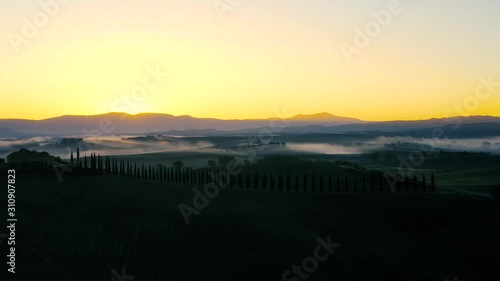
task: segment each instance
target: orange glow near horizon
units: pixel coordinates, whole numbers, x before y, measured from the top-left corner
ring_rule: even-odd
[[[447,12],[449,19],[439,19],[442,15],[427,14],[437,22],[435,30],[421,20],[427,4],[413,3],[401,14],[349,63],[338,47],[342,42],[352,43],[356,26],[362,27],[369,19],[370,11],[379,9],[373,5],[322,3],[270,3],[262,1],[247,2],[235,8],[221,21],[212,5],[199,1],[188,3],[178,0],[165,2],[155,0],[118,2],[114,0],[104,3],[93,1],[77,2],[60,7],[60,11],[25,44],[19,45],[17,54],[9,39],[0,43],[0,118],[44,119],[65,115],[93,115],[111,112],[143,113],[147,112],[221,119],[256,119],[326,112],[339,116],[358,118],[367,121],[412,120],[464,115],[500,115],[500,87],[493,89],[486,99],[471,100],[481,82],[478,78],[492,76],[494,81],[500,81],[500,57],[495,47],[500,44],[499,21],[491,20],[487,37],[455,27],[446,26],[446,20],[457,21],[462,13],[451,4],[435,3],[433,8]],[[1,34],[20,34],[23,26],[22,17],[29,17],[41,9],[36,4],[14,3],[4,8],[0,3],[0,16],[9,11],[0,21]],[[482,23],[463,18],[461,24],[467,24],[471,30],[482,30]],[[489,12],[474,7],[477,18]],[[155,69],[169,76],[154,75]]]

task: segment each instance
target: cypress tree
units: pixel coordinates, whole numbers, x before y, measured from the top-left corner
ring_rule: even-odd
[[[70,161],[70,162],[72,165],[74,161],[73,158],[73,150],[71,150]]]
[[[163,167],[159,166],[158,169],[158,173],[160,183],[161,182],[163,182]]]
[[[435,179],[433,173],[431,173],[431,188],[432,192],[435,192]]]
[[[258,189],[258,173],[256,173],[254,177],[254,189]]]
[[[100,160],[100,173],[103,174],[104,170],[103,164],[103,160],[102,156],[99,156]]]
[[[251,188],[251,183],[250,174],[247,173],[246,176],[246,188],[249,189]]]
[[[77,159],[77,166],[80,167],[80,154],[79,147],[77,147],[77,153],[76,151]]]
[[[85,153],[84,160],[84,168],[87,169],[87,158]]]
[[[312,186],[311,185],[311,190],[314,194],[315,190],[315,177],[314,172],[311,176]]]
[[[426,180],[425,175],[422,175],[422,184],[424,192],[426,192],[427,188],[426,184]]]
[[[414,175],[413,182],[413,186],[415,191],[418,191],[418,184],[416,175]]]

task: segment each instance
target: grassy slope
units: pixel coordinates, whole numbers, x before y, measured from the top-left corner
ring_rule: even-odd
[[[135,280],[279,280],[283,272],[312,254],[317,244],[316,239],[331,234],[334,241],[343,245],[307,280],[442,280],[456,276],[461,280],[494,280],[498,275],[497,266],[500,261],[500,208],[491,201],[486,199],[450,194],[349,194],[331,195],[233,190],[223,190],[200,215],[193,217],[190,226],[185,224],[178,209],[178,204],[191,202],[193,195],[190,188],[110,177],[88,177],[66,176],[61,184],[54,178],[36,178],[19,175],[17,186],[18,214],[19,221],[17,231],[19,280],[108,280],[112,278],[111,270],[126,267],[128,273],[136,276]]]

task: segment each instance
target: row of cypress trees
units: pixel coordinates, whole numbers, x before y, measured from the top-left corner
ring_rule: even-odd
[[[301,189],[305,193],[310,185],[310,191],[315,192],[317,187],[319,192],[364,192],[369,191],[374,193],[377,188],[379,192],[390,191],[398,192],[403,191],[407,192],[411,190],[416,191],[421,190],[425,191],[430,190],[435,192],[435,178],[431,173],[431,182],[428,186],[424,175],[419,183],[415,174],[411,182],[408,176],[403,177],[399,176],[395,179],[388,178],[392,185],[392,189],[383,175],[371,173],[368,180],[364,175],[353,177],[353,183],[349,185],[349,177],[345,175],[342,186],[338,174],[335,179],[330,175],[313,175],[269,174],[265,173],[261,175],[257,173],[240,175],[230,176],[223,181],[229,187],[278,190],[297,191]],[[167,167],[163,165],[151,166],[132,164],[128,161],[119,160],[115,158],[105,157],[91,153],[89,161],[86,154],[82,164],[80,160],[80,153],[77,147],[76,156],[76,164],[71,150],[71,163],[77,167],[93,173],[103,173],[147,180],[195,185],[204,185],[212,181],[210,172],[218,172],[212,169],[202,169],[194,170],[188,167],[182,168]]]
[[[415,174],[411,181],[408,176],[399,176],[395,179],[386,179],[382,173],[370,173],[368,177],[363,174],[358,175],[346,176],[341,180],[340,175],[316,175],[300,174],[241,173],[223,179],[227,187],[238,188],[287,191],[297,191],[326,192],[330,193],[335,192],[388,192],[431,191],[435,192],[435,179],[432,173],[429,186],[426,182],[426,178],[423,174],[420,182]],[[218,173],[213,169],[193,169],[189,167],[181,168],[167,167],[163,165],[151,166],[139,165],[115,158],[105,157],[92,153],[89,160],[84,156],[83,165],[79,166],[88,172],[95,173],[108,174],[145,180],[193,185],[204,185],[214,181],[210,172]],[[77,165],[80,165],[79,156],[77,152]],[[388,182],[393,182],[392,188]]]

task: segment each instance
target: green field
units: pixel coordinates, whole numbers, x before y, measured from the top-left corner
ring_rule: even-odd
[[[186,225],[178,208],[180,202],[192,205],[193,193],[190,187],[169,185],[164,183],[131,180],[119,177],[66,175],[60,184],[54,176],[31,176],[20,173],[17,178],[17,280],[111,280],[113,268],[119,272],[124,266],[128,275],[136,276],[135,280],[280,280],[284,272],[313,254],[319,236],[325,239],[329,235],[341,246],[309,276],[309,280],[450,280],[457,276],[461,280],[495,280],[499,274],[497,268],[500,261],[500,206],[490,199],[463,194],[448,193],[406,194],[341,194],[297,193],[225,189]],[[1,243],[2,253],[6,251],[6,243]]]

